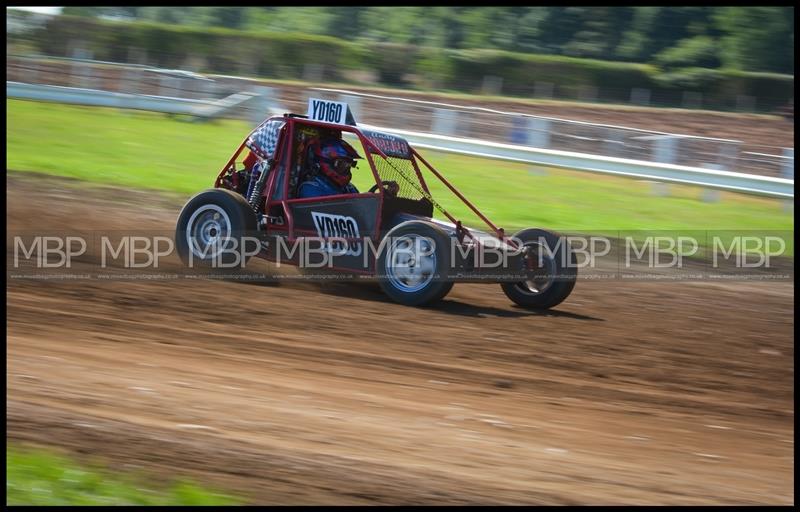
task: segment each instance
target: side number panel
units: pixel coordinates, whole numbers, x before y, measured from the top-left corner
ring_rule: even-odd
[[[371,238],[373,244],[377,245],[377,241],[373,239],[378,215],[379,196],[373,197],[361,197],[344,200],[337,199],[298,203],[289,205],[294,221],[294,226],[298,236],[350,239],[346,242],[334,241],[326,245],[329,251],[334,254],[333,265],[338,268],[365,271],[373,267],[374,252],[365,246],[364,238]],[[320,247],[317,243],[311,247]]]

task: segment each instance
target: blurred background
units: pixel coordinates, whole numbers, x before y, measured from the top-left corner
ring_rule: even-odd
[[[754,111],[768,111],[791,103],[794,66],[794,7],[543,7],[64,7],[46,14],[15,9],[7,11],[7,53],[104,60],[205,73],[232,74],[279,79],[305,79],[501,95]]]
[[[741,118],[700,117],[674,112],[624,110],[620,107],[669,107],[683,110],[768,114],[793,121],[794,8],[788,7],[544,7],[74,7],[7,10],[7,75],[10,82],[67,86],[129,94],[154,95],[185,100],[174,112],[185,112],[205,101],[230,99],[208,116],[240,117],[257,123],[269,112],[304,112],[308,96],[341,96],[340,90],[361,91],[346,98],[362,123],[612,156],[787,177],[787,160],[793,160],[793,130],[773,123],[754,127]],[[468,105],[489,109],[457,116]],[[340,92],[321,92],[326,86]]]
[[[417,311],[386,303],[378,293],[345,287],[257,286],[239,283],[48,281],[9,280],[7,502],[18,504],[426,503],[643,504],[793,503],[793,290],[790,283],[664,283],[581,283],[563,307],[546,315],[520,311],[474,285],[458,286],[440,308]],[[622,230],[712,230],[787,234],[787,266],[793,269],[794,87],[794,8],[785,6],[443,7],[7,7],[7,229],[27,232],[143,229],[172,235],[177,212],[190,196],[211,186],[220,168],[251,130],[271,114],[305,113],[309,97],[347,101],[358,123],[401,134],[492,220],[510,231],[531,226],[581,233],[618,233]],[[430,185],[436,199],[459,219],[471,212],[439,183]],[[88,469],[58,454],[27,449],[28,442],[79,457],[102,456],[100,468]],[[166,481],[183,473],[226,492]],[[306,318],[325,318],[333,311],[342,316],[333,327],[309,324]],[[117,474],[142,470],[147,482],[116,482]],[[353,178],[362,190],[369,185],[366,173]],[[217,303],[236,305],[221,316]]]

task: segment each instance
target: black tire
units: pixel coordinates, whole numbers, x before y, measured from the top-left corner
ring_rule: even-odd
[[[407,221],[390,230],[382,242],[376,265],[376,272],[379,284],[384,293],[397,303],[410,306],[420,306],[432,304],[444,298],[452,288],[453,281],[447,279],[450,262],[450,238],[439,226],[422,221]],[[416,246],[421,252],[401,261],[406,255],[406,251],[414,252]],[[387,262],[398,264],[387,266]]]
[[[210,248],[213,241],[222,239],[226,236],[237,240],[229,245],[221,245],[230,249],[242,248],[240,244],[244,237],[257,237],[257,221],[255,213],[242,195],[229,190],[216,188],[204,191],[192,197],[182,209],[177,222],[175,238],[176,249],[183,263],[194,268],[213,268],[228,272],[234,272],[242,266],[232,267],[228,265],[240,264],[244,258],[244,265],[250,255],[238,250],[224,250],[219,257],[215,257],[215,252]],[[247,240],[247,252],[254,251],[253,240]]]
[[[543,266],[536,272],[532,274],[532,280],[513,283],[500,283],[504,293],[515,303],[525,308],[542,310],[552,308],[564,301],[571,293],[576,283],[577,277],[576,258],[565,238],[559,241],[559,235],[550,231],[540,229],[530,228],[516,233],[514,237],[520,239],[525,246],[529,246],[530,257],[538,259],[539,252],[543,251]],[[540,240],[545,242],[550,249],[552,256],[541,247]],[[571,265],[564,264],[571,261]]]

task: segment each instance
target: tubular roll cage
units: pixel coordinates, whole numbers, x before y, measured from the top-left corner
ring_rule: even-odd
[[[295,236],[294,220],[288,202],[289,173],[291,172],[291,151],[287,150],[294,138],[295,124],[299,121],[302,125],[336,130],[354,134],[366,148],[366,157],[376,183],[381,184],[381,179],[372,157],[374,152],[388,161],[387,155],[367,138],[357,126],[333,124],[309,120],[302,116],[294,114],[285,114],[281,116],[270,117],[267,121],[276,120],[283,120],[286,124],[281,128],[274,158],[273,170],[282,163],[284,168],[283,192],[280,199],[271,199],[277,176],[281,173],[271,172],[260,195],[265,205],[265,214],[272,207],[280,205],[285,215],[288,228],[289,240],[294,240]],[[453,185],[413,148],[409,145],[412,165],[421,186],[427,196],[431,196],[430,191],[417,163],[417,159],[442,183],[489,227],[493,236],[502,242],[518,248],[514,240],[506,236],[504,229],[495,225]],[[231,171],[235,173],[235,164],[239,156],[246,147],[246,143],[260,125],[252,130],[236,150],[218,175],[214,187],[220,189],[223,185],[223,178]],[[472,232],[441,206],[434,202],[435,206],[456,226],[456,231],[460,242],[467,235],[476,245],[482,245]],[[380,197],[380,206],[382,210],[385,193],[382,186],[377,191]],[[381,220],[380,215],[376,224],[376,238],[380,232]],[[363,193],[356,194],[343,194],[342,196],[356,197],[366,195]],[[292,199],[293,204],[304,200]],[[320,198],[310,198],[311,201]]]

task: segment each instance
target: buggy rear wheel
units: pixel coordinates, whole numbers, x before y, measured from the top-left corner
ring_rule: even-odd
[[[191,198],[182,209],[177,222],[175,238],[176,248],[183,263],[189,267],[216,268],[226,270],[244,266],[254,249],[253,244],[257,243],[255,237],[257,233],[257,221],[255,213],[243,196],[227,189],[216,188],[204,191]]]
[[[575,285],[577,277],[576,256],[571,251],[566,239],[560,239],[556,233],[540,229],[524,229],[513,236],[521,241],[526,250],[526,256],[522,259],[530,266],[527,270],[530,278],[522,282],[501,283],[502,291],[515,303],[528,309],[549,309],[563,302],[571,293]]]

